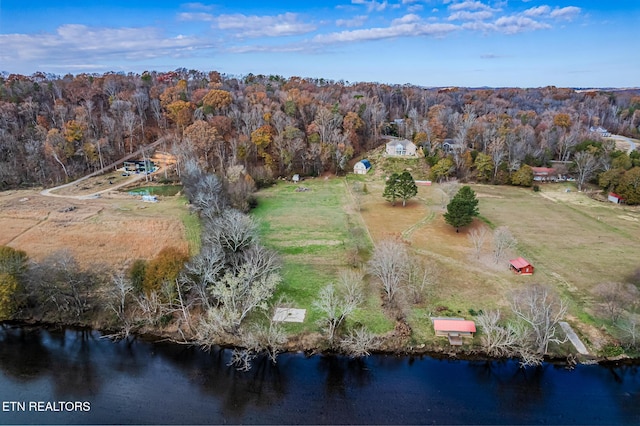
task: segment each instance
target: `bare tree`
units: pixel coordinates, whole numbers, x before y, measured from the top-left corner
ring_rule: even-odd
[[[454,181],[449,181],[441,183],[439,187],[442,192],[441,200],[442,208],[445,208],[446,206],[459,190],[460,188],[458,181],[452,180]]]
[[[193,256],[186,264],[180,276],[180,280],[187,288],[191,293],[197,302],[206,308],[210,308],[210,294],[208,291],[208,287],[214,284],[224,270],[225,264],[225,257],[222,248],[216,244],[205,244],[197,255]]]
[[[205,225],[205,241],[218,246],[222,248],[226,256],[227,262],[235,267],[241,259],[242,253],[254,244],[257,238],[257,224],[252,217],[234,209],[225,209],[220,214]]]
[[[340,349],[352,358],[357,358],[370,355],[370,351],[377,347],[377,340],[376,336],[363,326],[361,326],[349,331],[348,335],[340,340]]]
[[[364,300],[363,285],[364,275],[364,271],[357,269],[347,269],[345,270],[341,270],[338,275],[338,285],[347,300],[351,301],[357,305],[361,304]]]
[[[368,265],[369,272],[380,280],[388,302],[392,303],[395,297],[402,287],[407,277],[409,256],[405,245],[399,242],[391,240],[383,240],[376,246]]]
[[[210,220],[218,216],[226,208],[228,204],[222,180],[214,174],[207,174],[202,171],[195,160],[188,158],[185,162],[182,177],[185,193],[191,203],[200,213],[205,218]]]
[[[601,301],[605,310],[613,322],[617,321],[625,309],[629,308],[636,304],[640,295],[637,287],[631,284],[627,284],[616,282],[609,282],[605,283],[601,283],[594,287],[593,292]]]
[[[513,293],[510,301],[512,310],[517,317],[527,326],[528,335],[528,339],[534,352],[540,354],[544,354],[548,352],[548,346],[550,342],[561,343],[564,341],[556,337],[556,332],[559,321],[563,318],[566,313],[567,309],[566,303],[548,288],[545,286],[534,284]]]
[[[412,255],[408,264],[407,277],[408,289],[415,304],[422,303],[428,295],[430,290],[435,284],[439,274],[437,266],[432,263],[428,263],[421,258]]]
[[[501,317],[500,310],[484,312],[476,317],[476,322],[482,330],[482,335],[480,340],[483,348],[486,353],[491,356],[502,357],[507,357],[516,353],[519,345],[521,335],[515,327],[511,324],[501,325],[500,323]]]
[[[336,288],[335,284],[329,284],[320,291],[318,299],[314,301],[313,305],[321,312],[323,316],[319,321],[321,325],[325,330],[327,334],[327,338],[331,344],[333,344],[337,330],[343,322],[358,306],[358,302],[352,299]]]
[[[494,259],[496,264],[500,262],[505,254],[516,246],[517,241],[509,229],[505,226],[499,226],[494,232],[493,241],[494,255]]]
[[[254,251],[255,255],[251,257],[236,271],[227,271],[222,277],[209,287],[210,294],[217,303],[216,307],[208,310],[205,320],[220,332],[228,333],[234,335],[238,334],[240,325],[247,315],[257,308],[266,309],[266,303],[273,294],[277,285],[281,280],[281,275],[277,272],[278,266],[275,262],[276,258],[271,251],[264,249],[259,251]]]
[[[482,227],[472,229],[467,235],[467,236],[473,247],[476,258],[479,258],[487,238],[489,229],[485,226],[480,226]]]
[[[640,315],[634,312],[626,312],[621,321],[616,324],[618,328],[622,333],[621,339],[625,347],[633,349],[638,349],[640,342]]]
[[[585,151],[579,151],[574,156],[574,162],[573,164],[577,173],[577,178],[578,190],[582,190],[585,184],[594,174],[600,168],[600,161],[591,152]]]

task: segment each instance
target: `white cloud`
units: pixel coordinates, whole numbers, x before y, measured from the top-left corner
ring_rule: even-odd
[[[200,12],[184,12],[178,14],[178,21],[212,21],[215,19],[214,15],[208,13]]]
[[[550,13],[551,9],[548,5],[544,5],[536,7],[535,7],[528,9],[523,12],[523,15],[531,17],[538,17],[542,16],[547,15]]]
[[[576,16],[581,13],[581,8],[573,6],[568,6],[561,8],[557,8],[552,11],[550,15],[553,18],[563,19],[570,20]]]
[[[358,27],[364,25],[368,18],[366,15],[359,15],[349,19],[340,19],[336,20],[336,25],[340,27]]]
[[[391,24],[393,26],[397,25],[404,24],[419,22],[421,19],[418,15],[412,14],[407,14],[400,18],[393,20]]]
[[[494,10],[489,6],[479,1],[467,0],[461,3],[455,3],[448,6],[449,10],[455,11],[462,10]]]
[[[384,11],[388,6],[387,0],[382,1],[384,2],[379,2],[375,0],[352,0],[351,3],[357,5],[363,5],[367,7],[367,11],[370,12],[376,11],[379,12]]]
[[[448,18],[449,21],[459,20],[464,21],[485,20],[493,17],[493,12],[487,11],[479,11],[475,12],[463,11],[457,11],[450,15]]]
[[[195,50],[213,47],[212,43],[190,36],[165,37],[158,28],[99,28],[76,24],[67,24],[59,27],[55,33],[21,34],[8,34],[0,35],[0,43],[3,47],[3,55],[24,62],[34,63],[36,67],[42,66],[39,61],[56,61],[62,66],[80,68],[79,58],[91,69],[99,66],[91,64],[124,59],[133,60],[156,58],[169,56],[174,57],[182,56]]]
[[[504,16],[496,20],[494,24],[497,31],[506,34],[514,34],[529,31],[552,28],[549,24],[539,22],[527,17],[517,16]]]
[[[186,3],[182,5],[183,7],[187,9],[202,10],[212,10],[213,6],[204,4],[199,2],[193,2],[189,3]]]
[[[249,16],[242,14],[221,15],[216,18],[217,28],[224,30],[235,31],[235,35],[239,37],[271,37],[297,35],[311,32],[316,29],[315,25],[298,21],[298,15],[291,12],[274,16]]]
[[[322,43],[354,42],[363,41],[376,40],[401,37],[428,36],[441,36],[451,32],[456,31],[459,27],[453,24],[439,23],[431,24],[414,22],[412,23],[405,23],[384,27],[357,30],[318,35],[313,38],[313,42]]]

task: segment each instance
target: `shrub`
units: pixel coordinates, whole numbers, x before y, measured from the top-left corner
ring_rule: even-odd
[[[146,294],[160,291],[165,283],[174,283],[179,273],[188,259],[188,255],[182,251],[174,247],[165,247],[159,252],[157,256],[148,262],[145,269],[143,284],[143,289]]]
[[[128,275],[131,281],[133,289],[137,294],[142,293],[143,289],[143,284],[144,282],[147,263],[145,259],[137,259],[131,266],[128,271]]]

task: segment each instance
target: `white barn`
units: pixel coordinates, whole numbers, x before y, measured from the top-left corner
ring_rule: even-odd
[[[362,160],[357,162],[354,166],[354,173],[357,174],[366,174],[369,170],[371,167],[369,160],[365,159]]]

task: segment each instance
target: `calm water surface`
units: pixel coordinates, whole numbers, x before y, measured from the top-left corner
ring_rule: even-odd
[[[276,367],[267,362],[257,362],[252,371],[244,374],[226,366],[230,353],[220,349],[208,353],[186,346],[135,341],[113,343],[96,332],[67,330],[63,331],[3,327],[0,333],[0,424],[7,424],[131,424],[219,424],[223,423],[270,424],[640,424],[640,373],[636,366],[610,368],[598,366],[579,366],[571,371],[552,365],[522,371],[515,362],[473,362],[385,356],[374,356],[360,362],[338,357],[287,354],[280,356]],[[86,404],[87,411],[65,411],[59,401]],[[56,409],[63,411],[37,411]]]

